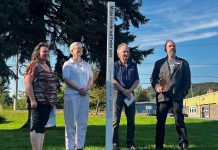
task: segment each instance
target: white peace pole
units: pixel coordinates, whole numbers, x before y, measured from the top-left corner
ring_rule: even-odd
[[[110,2],[109,0],[108,4],[108,8],[107,25],[107,63],[106,82],[106,99],[107,97],[106,104],[106,145],[106,150],[112,150],[112,136],[113,128],[112,130],[113,112],[113,92],[114,88],[113,85],[114,61],[114,30],[115,12],[115,2]]]

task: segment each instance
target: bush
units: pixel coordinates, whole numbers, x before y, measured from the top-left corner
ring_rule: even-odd
[[[17,102],[17,109],[22,110],[23,110],[27,109],[27,105],[26,100],[19,99]]]
[[[12,108],[13,102],[12,98],[10,97],[8,93],[0,93],[0,104],[1,108],[6,109]]]

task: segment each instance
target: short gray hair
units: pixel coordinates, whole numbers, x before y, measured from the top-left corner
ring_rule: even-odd
[[[119,52],[122,46],[125,46],[129,49],[127,44],[125,43],[121,43],[120,45],[119,43],[117,50],[117,54]]]
[[[82,48],[82,44],[79,42],[73,42],[70,46],[69,50],[72,51],[75,46],[80,45]]]

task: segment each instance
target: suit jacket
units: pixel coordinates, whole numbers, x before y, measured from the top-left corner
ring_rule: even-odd
[[[154,68],[152,73],[150,81],[153,88],[156,89],[162,79],[162,82],[164,79],[165,83],[165,87],[167,91],[168,92],[158,93],[156,91],[156,96],[157,102],[172,100],[175,101],[183,101],[183,98],[187,95],[190,88],[191,82],[191,78],[190,69],[189,65],[187,61],[181,58],[177,57],[175,59],[175,64],[173,73],[170,73],[170,70],[169,65],[167,59],[167,57],[164,58],[159,60],[155,62]]]

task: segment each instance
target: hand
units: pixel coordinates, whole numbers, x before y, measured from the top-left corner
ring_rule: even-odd
[[[83,88],[79,90],[79,93],[81,96],[85,96],[87,93],[85,89]]]
[[[131,95],[128,95],[127,98],[129,101],[131,99]]]
[[[127,96],[127,97],[131,95],[132,91],[129,89],[125,89],[123,92],[123,94]]]
[[[56,102],[55,101],[51,101],[53,102],[50,102],[51,107],[52,106],[56,106]]]
[[[37,103],[36,100],[31,100],[31,108],[36,108],[37,107]]]
[[[129,101],[131,99],[131,95],[132,91],[129,89],[125,89],[123,92],[123,93],[127,98]]]
[[[156,90],[158,93],[166,92],[166,90],[163,86],[159,85],[158,86]]]

